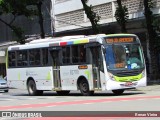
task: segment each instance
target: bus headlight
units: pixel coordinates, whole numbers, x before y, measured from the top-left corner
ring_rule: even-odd
[[[142,73],[142,78],[145,77],[146,73],[145,75],[145,70],[143,70]]]
[[[114,75],[113,74],[108,72],[109,78],[114,81],[115,81]]]

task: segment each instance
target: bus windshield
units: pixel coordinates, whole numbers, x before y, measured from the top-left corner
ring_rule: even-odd
[[[105,54],[107,69],[112,70],[128,69],[129,70],[135,69],[139,69],[144,67],[144,64],[142,52],[141,48],[139,44],[110,44],[112,45],[107,45],[105,51],[106,49],[106,54]]]

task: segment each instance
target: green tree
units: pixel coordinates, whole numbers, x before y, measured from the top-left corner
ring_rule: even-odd
[[[12,18],[10,22],[7,22],[1,18],[0,17],[0,22],[1,22],[8,26],[13,32],[17,37],[19,39],[16,39],[16,41],[22,44],[26,43],[25,42],[24,37],[24,33],[23,35],[24,31],[21,28],[14,25],[13,24],[13,23],[16,19],[17,17],[22,15],[29,16],[31,11],[27,9],[25,3],[24,5],[24,0],[21,1],[21,2],[18,0],[1,0],[0,3],[0,15],[1,15],[5,14],[3,15],[11,14],[12,16]]]
[[[0,0],[0,15],[6,14],[5,15],[9,14],[13,16],[10,22],[7,22],[1,18],[0,17],[0,21],[9,27],[17,37],[16,41],[20,43],[20,44],[24,44],[25,43],[24,32],[21,27],[17,27],[17,26],[13,24],[14,22],[17,18],[18,17],[23,15],[27,17],[27,18],[31,18],[31,17],[36,15],[37,16],[39,17],[39,21],[41,33],[41,38],[44,38],[45,36],[43,25],[43,21],[42,10],[41,8],[43,3],[43,0]]]
[[[128,15],[128,10],[126,6],[122,6],[121,0],[117,0],[118,7],[116,8],[115,17],[118,23],[121,27],[121,32],[123,33],[127,33],[126,24],[129,16]]]
[[[149,68],[150,74],[153,76],[150,78],[157,79],[158,79],[159,75],[158,67],[157,63],[158,65],[157,52],[157,43],[159,39],[158,38],[158,34],[157,36],[156,30],[154,26],[154,16],[152,10],[151,12],[151,8],[153,8],[153,4],[152,0],[144,0],[144,12],[146,23],[147,30],[148,36],[147,40],[148,38],[149,49],[149,57],[151,57],[147,59],[151,59],[149,61]]]
[[[100,16],[97,15],[93,10],[93,9],[92,5],[88,6],[87,4],[88,0],[81,0],[83,7],[84,10],[87,16],[91,23],[92,27],[94,33],[97,34],[101,31],[99,31],[98,23],[100,19]]]

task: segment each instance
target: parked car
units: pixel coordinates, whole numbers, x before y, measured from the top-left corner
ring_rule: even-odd
[[[7,81],[1,77],[0,78],[0,91],[8,92],[9,90],[9,88],[7,84]]]

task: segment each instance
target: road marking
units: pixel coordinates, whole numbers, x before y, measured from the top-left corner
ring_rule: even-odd
[[[89,103],[93,104],[95,103],[99,103],[111,101],[114,102],[127,100],[130,101],[142,99],[151,99],[160,98],[160,96],[142,96],[138,97],[129,97],[113,98],[107,98],[92,100],[86,100],[72,101],[60,102],[44,103],[43,104],[41,103],[25,105],[11,106],[5,107],[7,106],[3,107],[5,106],[0,106],[0,110],[16,109],[23,109],[32,107],[33,108],[37,108],[50,106],[54,106],[54,105],[58,106],[62,106],[73,105],[77,104],[77,105]]]
[[[140,100],[146,100],[144,99],[137,99]]]
[[[45,106],[48,107],[55,107],[57,105],[53,105],[51,106]]]

